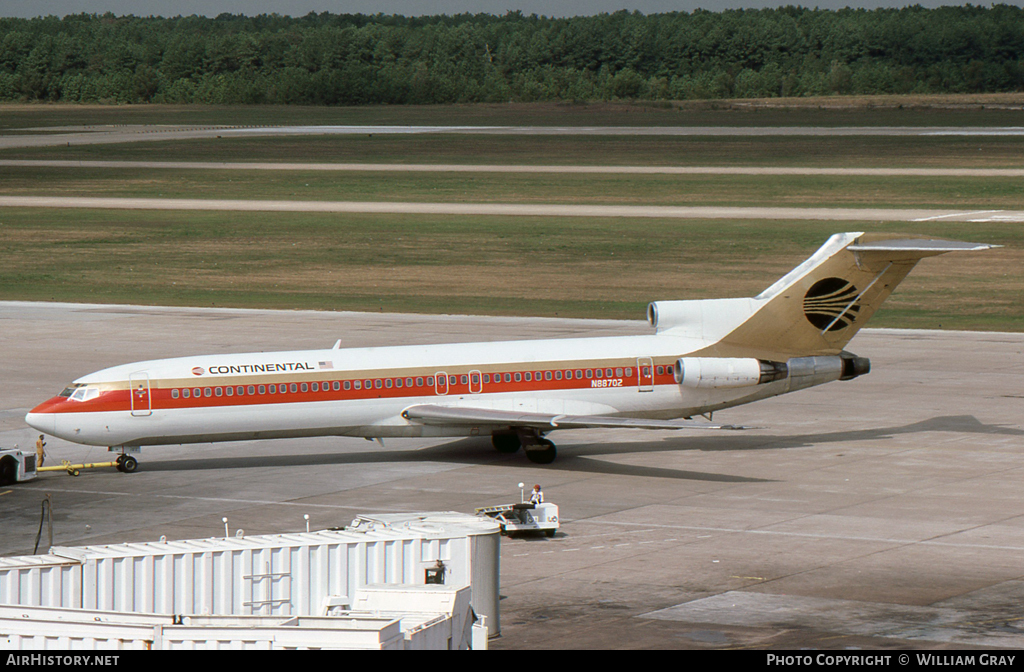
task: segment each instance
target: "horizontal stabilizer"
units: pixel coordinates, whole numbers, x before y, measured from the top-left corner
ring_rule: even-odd
[[[957,251],[977,251],[1001,247],[996,245],[949,240],[931,239],[896,239],[894,240],[881,240],[851,244],[846,249],[855,252],[902,252],[923,253],[916,256],[929,256]]]
[[[405,409],[402,414],[403,418],[428,425],[459,426],[478,426],[482,425],[515,428],[520,427],[548,431],[559,429],[598,428],[632,428],[677,430],[682,429],[717,429],[721,430],[744,429],[747,427],[681,420],[665,420],[578,415],[560,415],[450,406],[426,405],[417,405]]]

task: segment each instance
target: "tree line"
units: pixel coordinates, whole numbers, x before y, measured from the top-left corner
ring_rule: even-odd
[[[968,7],[824,10],[789,7],[775,9],[683,12],[647,15],[624,11],[587,17],[549,18],[519,13],[419,17],[318,14],[292,18],[278,15],[163,18],[85,14],[30,19],[0,18],[0,100],[133,103],[284,104],[340,105],[631,99],[664,100],[860,94],[971,93],[1024,90],[1024,9],[1012,6]]]

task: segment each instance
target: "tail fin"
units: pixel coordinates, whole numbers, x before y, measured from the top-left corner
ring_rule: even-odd
[[[912,269],[920,259],[954,251],[982,250],[997,246],[933,239],[895,234],[865,233],[834,234],[814,255],[752,300],[750,315],[710,348],[718,356],[734,356],[738,353],[770,359],[784,359],[794,355],[827,355],[839,353]]]

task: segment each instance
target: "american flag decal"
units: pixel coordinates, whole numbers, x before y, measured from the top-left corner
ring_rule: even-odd
[[[320,361],[319,364],[319,369],[323,370],[324,369],[333,369],[333,362],[329,361]]]

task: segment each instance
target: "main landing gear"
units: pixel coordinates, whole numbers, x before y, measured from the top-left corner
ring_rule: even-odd
[[[522,431],[518,432],[512,431],[496,432],[492,434],[492,443],[499,452],[509,454],[517,452],[520,447],[524,448],[527,458],[537,464],[550,464],[557,458],[557,450],[554,443],[534,432]]]
[[[122,454],[117,457],[115,464],[115,468],[119,471],[125,473],[132,473],[136,471],[138,467],[138,462],[133,456]]]

